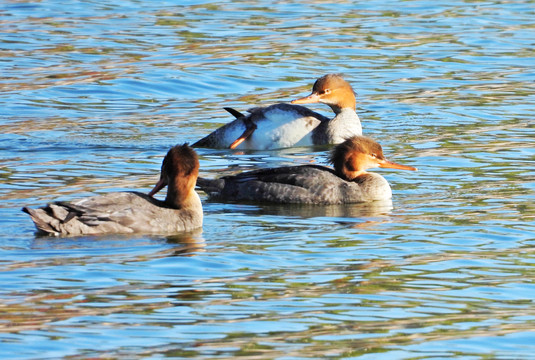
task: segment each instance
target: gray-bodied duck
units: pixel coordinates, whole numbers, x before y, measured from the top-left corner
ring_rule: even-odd
[[[281,203],[316,204],[337,204],[367,202],[387,200],[392,197],[391,189],[386,179],[377,173],[367,172],[367,169],[377,167],[407,170],[417,170],[416,168],[392,162],[386,159],[380,145],[372,139],[362,136],[353,136],[335,147],[331,153],[330,160],[334,168],[316,165],[309,165],[282,167],[246,172],[231,176],[225,176],[218,179],[210,179],[198,178],[197,185],[212,197],[224,200]]]
[[[197,153],[185,143],[171,148],[165,157],[161,169],[161,175],[159,181],[149,194],[138,192],[113,192],[81,199],[70,202],[55,202],[38,209],[31,209],[25,206],[22,210],[30,215],[39,233],[53,235],[92,235],[118,233],[135,233],[168,234],[192,230],[202,226],[203,218],[202,205],[199,197],[195,190],[195,186],[199,170],[199,163]],[[153,198],[154,194],[168,185],[167,195],[164,201]]]

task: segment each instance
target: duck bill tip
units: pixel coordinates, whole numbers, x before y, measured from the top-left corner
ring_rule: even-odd
[[[318,103],[320,100],[320,96],[314,93],[313,93],[309,95],[308,96],[291,101],[292,104],[299,104]]]
[[[380,163],[379,162],[379,167],[384,168],[389,168],[403,170],[417,171],[418,169],[415,167],[410,166],[406,165],[399,164],[388,160],[385,160]]]
[[[162,177],[157,183],[153,189],[148,193],[148,196],[152,197],[168,184],[166,182]]]

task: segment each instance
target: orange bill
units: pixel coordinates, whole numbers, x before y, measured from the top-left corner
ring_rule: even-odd
[[[256,126],[251,126],[247,128],[240,137],[233,142],[232,143],[229,147],[230,149],[234,149],[238,146],[250,136],[252,135],[256,128]]]
[[[167,182],[162,178],[160,178],[160,179],[153,189],[148,193],[148,196],[152,196],[151,197],[158,192],[167,185]]]
[[[390,168],[395,169],[406,170],[417,171],[418,169],[414,167],[400,164],[390,161],[385,159],[379,162],[379,167],[382,168]]]
[[[300,104],[317,103],[320,101],[320,97],[317,93],[313,93],[308,96],[298,99],[291,101],[292,104]]]

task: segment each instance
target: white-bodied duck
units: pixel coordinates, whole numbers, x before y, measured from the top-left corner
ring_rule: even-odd
[[[231,108],[224,108],[237,118],[233,120],[192,145],[196,147],[242,149],[259,150],[276,149],[297,146],[305,146],[331,144],[337,144],[354,135],[362,135],[362,130],[360,120],[356,112],[356,101],[355,94],[350,84],[337,74],[328,74],[318,79],[313,86],[312,93],[308,96],[292,101],[292,104],[280,103],[265,107],[257,107],[248,110],[249,114],[245,115]],[[298,104],[319,103],[328,104],[335,113],[335,117],[331,119]]]
[[[134,233],[169,234],[196,229],[202,226],[203,218],[202,205],[199,197],[195,190],[195,186],[199,170],[199,163],[197,153],[186,144],[172,147],[163,160],[160,179],[149,195],[138,192],[113,192],[69,202],[56,202],[35,210],[25,207],[22,210],[30,215],[39,233],[53,235],[92,235],[118,233]],[[167,185],[168,187],[167,195],[164,201],[154,199],[152,196]]]
[[[362,136],[353,136],[335,147],[331,154],[330,161],[334,165],[334,169],[325,166],[311,165],[294,166],[257,170],[224,177],[217,179],[210,179],[198,178],[197,185],[212,197],[223,200],[261,202],[309,204],[337,204],[367,202],[387,200],[392,197],[391,189],[386,179],[377,173],[366,172],[367,169],[377,167],[407,170],[418,170],[413,167],[399,164],[389,161],[383,155],[382,147],[372,139]]]

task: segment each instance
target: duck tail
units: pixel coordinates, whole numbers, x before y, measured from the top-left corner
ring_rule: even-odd
[[[34,223],[36,228],[38,232],[50,235],[59,235],[59,233],[51,224],[51,222],[58,222],[58,220],[47,214],[45,209],[32,209],[27,207],[23,207],[22,211],[30,215],[31,218]]]
[[[230,107],[224,107],[224,111],[225,110],[235,117],[237,119],[245,116],[245,115],[238,111]]]
[[[222,179],[208,179],[200,177],[197,178],[197,183],[196,185],[207,194],[211,196],[219,194],[224,188],[226,182]]]

